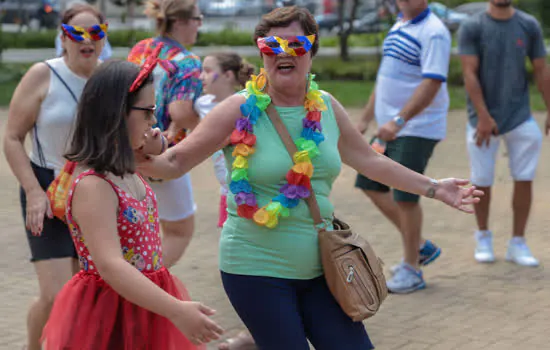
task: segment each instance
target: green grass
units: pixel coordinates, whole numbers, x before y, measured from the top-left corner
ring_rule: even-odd
[[[372,91],[374,85],[372,82],[350,81],[320,81],[319,84],[321,89],[329,92],[346,107],[357,108],[364,107]],[[466,94],[463,86],[448,86],[450,98],[450,110],[466,109]],[[546,109],[544,102],[541,95],[533,85],[531,88],[531,104],[533,111],[545,111]]]
[[[326,74],[319,74],[318,81],[321,89],[328,91],[336,97],[344,106],[352,108],[360,108],[364,106],[368,99],[373,88],[373,79],[359,80],[342,80],[322,79],[323,76],[331,76]],[[14,90],[19,80],[29,66],[28,64],[5,64],[0,66],[0,107],[7,107],[10,101]],[[466,96],[464,87],[450,84],[448,87],[450,96],[450,109],[462,109],[466,108]],[[535,87],[531,85],[531,103],[533,111],[545,111],[545,105],[541,95]],[[328,66],[330,60],[318,58],[315,66],[319,68],[327,63]],[[351,64],[347,67],[350,69],[355,64]],[[367,67],[370,62],[363,62]],[[321,70],[327,70],[327,67]]]

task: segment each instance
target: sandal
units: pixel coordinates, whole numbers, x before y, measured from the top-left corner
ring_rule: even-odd
[[[224,342],[218,345],[218,350],[258,350],[253,338],[248,331],[242,331],[236,336],[228,339]]]

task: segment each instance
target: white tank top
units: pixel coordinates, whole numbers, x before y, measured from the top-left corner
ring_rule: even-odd
[[[40,107],[39,113],[36,120],[36,136],[33,129],[32,136],[32,151],[29,156],[32,162],[40,166],[55,170],[54,171],[57,175],[65,163],[64,155],[71,141],[72,134],[76,116],[77,103],[69,91],[55,74],[50,71],[50,82],[47,94]],[[51,66],[57,72],[70,88],[78,100],[86,83],[86,79],[75,74],[68,68],[63,57],[52,59],[47,61]],[[39,152],[36,139],[38,137],[45,163],[40,161]]]

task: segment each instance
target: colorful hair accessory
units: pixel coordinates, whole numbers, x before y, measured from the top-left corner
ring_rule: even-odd
[[[260,38],[257,39],[257,43],[258,47],[262,53],[269,56],[273,56],[285,53],[294,56],[302,56],[311,50],[313,43],[315,42],[316,36],[313,34],[308,36],[294,36],[284,39],[277,36],[273,36]]]
[[[133,92],[140,88],[143,83],[147,78],[151,74],[159,60],[158,56],[163,46],[163,43],[159,43],[152,52],[147,58],[140,71],[137,77],[131,86],[128,92]]]
[[[75,42],[82,42],[85,38],[89,39],[93,41],[98,41],[102,39],[106,36],[108,26],[107,22],[102,24],[95,25],[88,28],[84,28],[79,26],[74,26],[63,24],[61,26],[64,33],[69,39]]]
[[[267,84],[265,72],[261,69],[260,74],[252,78],[246,85],[248,96],[246,102],[241,105],[241,112],[243,116],[236,121],[235,129],[231,135],[231,143],[235,146],[232,154],[234,158],[229,187],[234,196],[238,208],[237,212],[240,217],[253,220],[256,224],[270,228],[276,227],[280,218],[288,217],[292,208],[296,207],[301,199],[308,198],[312,192],[311,179],[314,169],[311,159],[315,158],[319,153],[318,145],[324,140],[324,136],[321,132],[321,111],[327,109],[318,86],[313,80],[314,76],[309,74],[308,81],[309,90],[304,105],[308,112],[302,122],[303,128],[300,139],[295,140],[298,150],[293,156],[294,166],[287,172],[286,181],[279,189],[280,194],[275,197],[266,205],[259,208],[248,177],[249,157],[254,154],[254,146],[257,140],[252,130],[257,120],[267,108],[271,101],[270,96],[262,91]]]

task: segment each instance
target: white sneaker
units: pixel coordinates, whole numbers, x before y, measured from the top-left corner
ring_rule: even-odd
[[[523,237],[513,237],[509,242],[508,248],[506,256],[506,260],[513,262],[519,265],[524,266],[536,267],[539,265],[539,261],[533,256]]]
[[[475,258],[478,262],[483,263],[491,263],[495,261],[495,258],[493,248],[492,232],[488,230],[479,230],[475,232],[475,237],[477,244],[475,251]]]

